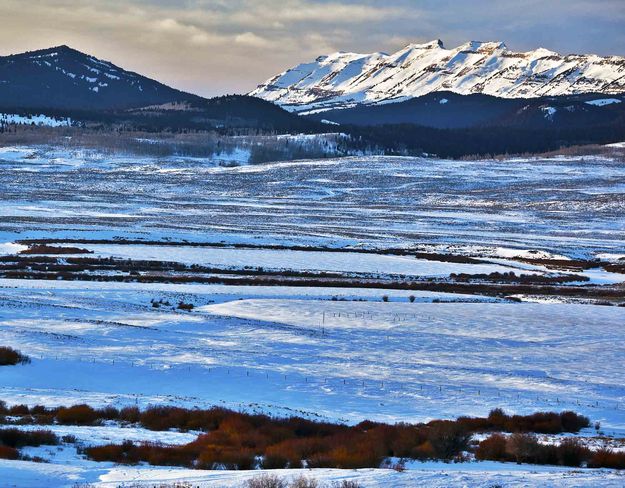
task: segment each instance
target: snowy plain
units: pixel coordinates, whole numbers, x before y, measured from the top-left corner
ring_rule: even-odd
[[[489,462],[455,464],[427,463],[411,466],[402,474],[389,469],[338,470],[334,469],[298,470],[281,470],[275,473],[289,481],[303,475],[325,483],[340,482],[344,480],[353,480],[368,488],[413,488],[421,486],[437,488],[459,487],[466,488],[501,487],[518,488],[534,487],[543,488],[582,488],[594,487],[619,488],[623,486],[624,478],[620,473],[612,471],[580,469],[575,470],[550,467],[524,466]],[[188,482],[192,487],[209,488],[244,488],[245,482],[258,474],[250,471],[212,471],[188,470],[175,468],[94,466],[88,462],[71,465],[34,463],[23,461],[0,461],[0,469],[10,474],[7,487],[31,488],[52,487],[74,487],[81,483],[90,482],[90,486],[99,488],[142,487],[151,488],[178,482]]]
[[[421,158],[377,157],[313,160],[227,168],[197,160],[118,157],[40,147],[2,148],[0,152],[0,187],[5,189],[0,205],[0,242],[40,237],[171,239],[195,242],[286,243],[329,246],[368,245],[381,247],[439,245],[461,251],[463,247],[498,248],[545,251],[569,256],[592,257],[597,253],[623,253],[625,238],[624,206],[625,168],[619,161],[601,157],[582,157],[488,161],[451,161]]]
[[[243,410],[356,423],[364,419],[417,422],[463,415],[485,415],[496,406],[515,413],[574,410],[600,422],[607,434],[622,438],[625,431],[624,308],[564,303],[513,303],[496,297],[380,289],[63,281],[0,279],[0,343],[16,347],[33,358],[29,365],[0,369],[0,399],[12,404],[173,405],[205,407],[220,405]],[[27,238],[134,239],[234,244],[401,247],[484,256],[490,263],[470,264],[420,260],[403,256],[338,252],[116,244],[75,244],[94,251],[94,256],[163,260],[228,267],[400,274],[441,277],[453,272],[543,272],[544,268],[512,260],[517,257],[600,258],[615,262],[625,255],[625,166],[603,157],[464,161],[380,157],[291,162],[228,168],[195,160],[133,159],[29,147],[0,149],[0,255],[16,254],[26,248],[14,241]],[[389,470],[317,470],[310,474],[323,481],[357,478],[365,486],[624,486],[622,472],[484,463],[410,463],[405,474]],[[139,481],[151,484],[185,479],[200,487],[237,487],[254,472],[206,472],[144,466],[124,467],[84,460],[72,446],[32,448],[50,462],[0,461],[0,479],[8,486],[68,486],[85,482],[108,488]],[[68,428],[84,444],[126,439],[186,442],[192,433],[154,433],[132,427],[113,426]],[[591,269],[595,281],[620,279]],[[175,309],[180,301],[196,305],[191,313]]]
[[[448,276],[452,273],[503,273],[511,271],[522,272],[511,263],[507,265],[485,263],[481,264],[452,263],[432,260],[416,259],[411,256],[400,256],[351,252],[311,251],[259,249],[221,248],[216,247],[206,248],[179,246],[137,245],[111,244],[107,245],[97,244],[85,244],[80,247],[93,252],[93,256],[127,259],[177,262],[192,265],[214,266],[239,269],[249,267],[277,270],[324,271],[350,273],[389,274],[399,274],[417,276]],[[523,269],[523,274],[533,274],[538,272],[528,269]]]
[[[11,344],[32,356],[32,364],[2,372],[1,397],[13,403],[64,405],[82,402],[104,406],[163,404],[206,407],[215,404],[237,409],[354,422],[367,418],[388,421],[423,421],[438,417],[485,414],[494,406],[521,413],[543,410],[574,409],[601,423],[604,431],[620,437],[625,430],[625,379],[621,365],[624,341],[621,309],[568,304],[430,303],[435,298],[446,298],[444,294],[426,293],[410,304],[404,292],[390,292],[390,302],[382,302],[377,290],[343,290],[347,297],[369,301],[333,301],[325,294],[342,290],[299,290],[221,286],[58,282],[1,281],[0,342]],[[503,486],[590,486],[599,480],[607,486],[617,486],[623,479],[615,472],[493,464],[433,465],[416,463],[403,477],[391,470],[338,471],[326,470],[312,472],[319,479],[357,478],[366,486],[413,486],[421,481],[436,486],[481,486],[484,480],[507,483]],[[0,461],[0,472],[18,486],[42,486],[38,480],[51,480],[47,486],[70,486],[77,481],[101,482],[104,487],[137,480],[159,482],[169,479],[187,479],[201,486],[238,486],[250,473],[226,472],[192,472],[153,467],[123,468],[85,461],[67,446],[59,454],[41,447],[31,453],[52,459],[52,465],[21,461]],[[158,434],[135,429],[54,427],[60,434],[73,432],[82,442],[127,439],[161,440],[169,444],[188,439],[188,434]],[[190,301],[201,306],[190,314],[166,308],[152,309],[151,298]]]

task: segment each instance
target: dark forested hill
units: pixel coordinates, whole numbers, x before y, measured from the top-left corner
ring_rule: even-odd
[[[135,127],[144,130],[195,130],[222,129],[235,127],[274,131],[309,131],[318,126],[316,122],[303,119],[282,109],[272,103],[251,96],[237,95],[207,99],[172,88],[159,82],[104,61],[66,46],[61,46],[42,50],[0,57],[0,114],[44,114],[56,117],[70,117],[74,122]]]
[[[317,120],[326,120],[342,124],[350,124],[364,126],[376,126],[390,124],[415,124],[428,127],[446,128],[490,127],[494,126],[539,129],[568,128],[610,124],[622,118],[625,114],[625,95],[609,96],[594,94],[518,99],[501,98],[482,94],[464,95],[448,92],[436,92],[402,102],[379,105],[360,105],[353,108],[327,111],[311,115],[310,118]]]

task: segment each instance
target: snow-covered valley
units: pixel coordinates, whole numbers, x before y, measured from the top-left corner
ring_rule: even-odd
[[[298,161],[235,167],[216,167],[208,161],[185,158],[117,157],[82,151],[67,152],[48,147],[0,148],[0,186],[4,189],[0,207],[0,243],[32,238],[134,239],[224,243],[293,244],[324,246],[420,247],[435,246],[438,252],[484,253],[498,247],[520,251],[535,250],[573,257],[594,258],[596,253],[622,253],[625,246],[624,210],[625,170],[621,161],[598,156],[469,161],[377,156]]]
[[[205,408],[217,405],[237,410],[357,424],[365,419],[393,423],[487,415],[493,407],[517,414],[572,410],[601,425],[579,433],[592,445],[620,448],[625,434],[624,309],[564,295],[570,291],[607,290],[611,305],[624,301],[622,257],[625,253],[625,170],[621,161],[600,156],[513,159],[500,161],[454,161],[419,158],[371,157],[298,161],[228,168],[188,159],[147,158],[135,159],[65,153],[43,147],[0,148],[0,273],[0,341],[30,356],[30,364],[0,367],[0,399],[10,405],[66,406],[81,403],[102,407],[165,405]],[[194,486],[238,488],[256,472],[208,471],[146,465],[122,466],[85,459],[80,447],[130,440],[179,445],[193,441],[197,432],[158,431],[112,422],[94,426],[40,426],[77,439],[57,446],[26,447],[23,454],[48,461],[0,460],[0,483],[9,486],[147,486],[186,481]],[[453,464],[408,461],[405,472],[388,469],[348,469],[279,470],[287,478],[303,473],[326,483],[352,479],[364,486],[623,486],[623,471],[475,461]],[[523,286],[545,288],[537,279],[558,280],[562,274],[574,276],[538,299],[519,292],[487,293],[469,286],[519,286],[520,275],[526,276]],[[455,283],[453,275],[467,275],[468,285],[461,290],[419,289],[414,283],[449,287]],[[228,282],[231,275],[248,282]]]

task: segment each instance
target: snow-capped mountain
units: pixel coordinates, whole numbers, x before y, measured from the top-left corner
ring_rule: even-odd
[[[65,46],[60,46],[42,50],[0,57],[0,106],[19,108],[29,107],[44,108],[83,109],[119,109],[189,100],[197,97],[169,87],[156,81],[132,72],[126,71],[107,61],[104,61]]]
[[[465,95],[478,93],[507,98],[527,98],[588,93],[616,94],[625,93],[625,58],[616,56],[603,57],[596,55],[562,55],[542,48],[527,52],[512,52],[501,42],[469,42],[453,49],[446,49],[440,39],[424,44],[412,44],[393,54],[376,53],[362,54],[341,52],[319,57],[313,62],[301,64],[272,78],[249,94],[277,103],[287,110],[310,113],[321,110],[350,107],[361,104],[377,104],[403,101],[437,91],[447,91]]]

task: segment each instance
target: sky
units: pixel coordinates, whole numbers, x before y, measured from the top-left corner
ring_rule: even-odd
[[[504,41],[511,50],[522,51],[543,47],[562,53],[590,53],[625,56],[625,0],[270,0],[0,0],[0,56],[64,44],[180,89],[206,96],[248,92],[260,83],[292,66],[335,51],[372,52],[376,51],[393,52],[408,44],[441,39],[449,49],[470,40]]]

